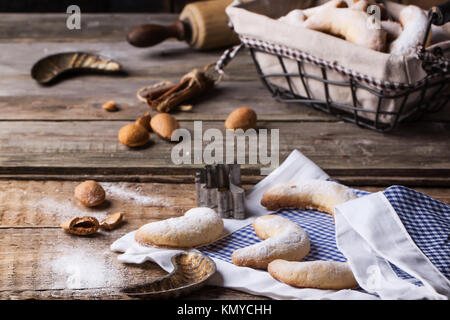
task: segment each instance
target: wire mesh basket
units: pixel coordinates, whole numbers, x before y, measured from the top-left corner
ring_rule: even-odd
[[[375,89],[354,78],[350,77],[347,81],[336,81],[328,80],[327,72],[329,68],[321,66],[322,78],[302,71],[306,62],[302,60],[297,60],[298,68],[298,73],[288,73],[281,54],[270,53],[278,58],[281,68],[286,72],[265,74],[261,69],[255,56],[255,52],[267,52],[259,48],[249,47],[253,59],[258,73],[263,83],[277,101],[287,103],[301,103],[310,105],[314,108],[331,114],[346,121],[354,123],[359,126],[380,131],[390,131],[398,124],[399,120],[418,120],[426,113],[436,112],[442,109],[450,100],[450,86],[448,78],[439,78],[434,81],[427,79],[421,84],[414,88],[397,91],[385,89]],[[352,100],[351,105],[334,102],[330,96],[330,86],[350,87]],[[356,93],[357,89],[365,91],[377,97],[377,110],[367,110],[359,105]],[[325,96],[325,100],[312,99],[306,79],[313,79],[322,83]],[[386,111],[382,109],[382,103],[390,100],[400,101],[400,107],[394,111]],[[292,83],[293,79],[300,79],[307,96],[301,96],[294,92]],[[287,90],[272,83],[268,79],[279,77],[284,77],[288,83],[289,89]],[[404,113],[405,107],[408,103],[408,98],[417,93],[421,98]],[[381,117],[391,119],[390,121],[380,121]],[[425,97],[433,97],[426,100]],[[374,116],[367,115],[368,113]]]
[[[226,51],[216,66],[219,72],[237,53],[243,45],[249,49],[259,76],[265,86],[277,101],[287,103],[296,103],[307,104],[318,110],[326,112],[346,121],[354,123],[362,127],[384,132],[392,130],[400,121],[417,120],[427,113],[437,112],[446,106],[450,99],[450,59],[446,58],[447,52],[440,47],[435,47],[431,50],[425,50],[425,39],[423,46],[419,48],[417,54],[427,75],[421,80],[412,84],[388,82],[381,82],[365,75],[356,73],[344,68],[337,63],[319,59],[299,50],[281,46],[270,42],[253,39],[240,34],[242,44]],[[449,21],[450,2],[445,5],[433,8],[429,13],[428,33],[433,25],[441,25]],[[270,56],[273,65],[275,60],[279,65],[274,68],[279,72],[268,72],[260,65],[259,55]],[[344,87],[349,91],[349,103],[342,103],[333,99],[333,90],[343,90]],[[316,83],[315,92],[319,83],[322,87],[320,97],[311,93],[310,84],[312,80]],[[364,107],[361,98],[369,99],[376,107],[369,109]],[[320,70],[320,72],[307,72],[311,65]],[[330,73],[340,73],[338,81]],[[386,108],[387,105],[395,105],[395,108]],[[296,65],[293,73],[293,64]],[[282,80],[284,85],[279,85]]]

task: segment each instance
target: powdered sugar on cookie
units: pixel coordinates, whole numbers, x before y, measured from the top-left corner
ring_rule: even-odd
[[[223,228],[223,221],[219,215],[213,209],[202,207],[188,210],[182,217],[172,218],[160,221],[149,223],[143,226],[136,231],[135,238],[137,242],[143,244],[170,247],[177,247],[184,248],[193,247],[209,243],[217,239],[222,234]]]
[[[232,256],[232,260],[235,265],[262,269],[266,269],[268,264],[275,259],[300,260],[309,253],[310,246],[310,242],[306,231],[296,224],[285,218],[272,215],[257,218],[254,222],[253,226],[257,235],[265,241],[243,248],[239,249],[233,252]]]
[[[334,214],[334,206],[349,201],[358,197],[353,190],[345,186],[335,182],[320,180],[303,180],[303,182],[278,184],[264,193],[260,204],[270,210],[277,210],[283,208],[294,208],[305,209],[310,208],[319,210],[330,214]]]
[[[292,286],[303,288],[334,289],[334,290],[343,289],[349,289],[358,286],[351,269],[346,262],[326,261],[315,261],[299,262],[280,260],[275,260],[269,264],[268,269],[270,275],[276,279]]]
[[[413,54],[416,50],[423,40],[426,34],[428,24],[428,20],[427,16],[422,9],[416,6],[408,6],[401,10],[399,19],[401,24],[403,27],[403,31],[397,39],[391,43],[390,48],[390,53],[400,56]]]

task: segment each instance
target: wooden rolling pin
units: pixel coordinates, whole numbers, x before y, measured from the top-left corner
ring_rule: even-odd
[[[167,27],[163,26],[148,24],[142,25],[135,28],[130,31],[127,37],[127,41],[134,46],[139,47],[148,47],[156,45],[169,38],[175,38],[181,41],[185,41],[193,48],[200,50],[205,50],[224,47],[231,46],[239,42],[237,35],[228,27],[228,17],[225,12],[225,9],[233,0],[211,0],[193,3],[186,5],[180,15],[179,20],[175,21],[173,25]]]

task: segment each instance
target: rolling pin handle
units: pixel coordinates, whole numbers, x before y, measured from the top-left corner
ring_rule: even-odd
[[[128,33],[127,37],[127,41],[132,45],[138,47],[148,47],[153,46],[162,42],[169,38],[175,38],[181,41],[186,40],[188,29],[183,21],[176,20],[173,25],[169,26],[164,26],[148,24],[138,26],[134,28]]]

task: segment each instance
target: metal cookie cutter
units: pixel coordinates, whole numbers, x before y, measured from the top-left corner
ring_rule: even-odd
[[[245,193],[241,186],[240,164],[218,164],[213,166],[209,164],[197,172],[195,180],[196,185],[197,205],[204,206],[215,209],[223,218],[245,219]]]

